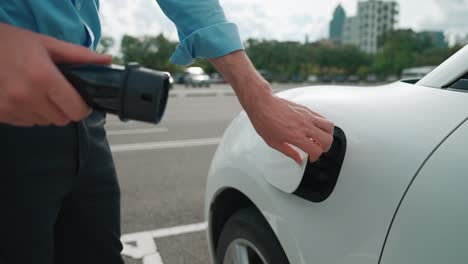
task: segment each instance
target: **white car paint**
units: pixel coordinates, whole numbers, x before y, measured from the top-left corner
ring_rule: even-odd
[[[468,259],[468,211],[466,207],[468,203],[467,187],[468,183],[468,164],[466,160],[468,156],[468,125],[466,121],[435,153],[428,161],[412,184],[410,190],[403,200],[397,214],[387,241],[382,259],[382,264],[395,263],[466,263]]]
[[[346,154],[335,190],[328,199],[321,203],[313,203],[291,194],[301,181],[305,164],[300,166],[267,146],[254,130],[245,113],[241,113],[228,127],[215,155],[209,173],[207,183],[205,216],[210,222],[210,206],[220,192],[228,188],[234,188],[248,197],[263,214],[274,231],[285,251],[290,263],[351,264],[374,264],[378,263],[392,219],[407,188],[429,156],[468,116],[468,93],[426,87],[436,87],[444,77],[426,79],[425,86],[399,82],[379,87],[346,87],[332,86],[308,87],[281,92],[278,96],[306,106],[319,112],[331,120],[345,132],[348,141]],[[466,48],[456,55],[465,59],[452,59],[468,72],[468,54]],[[453,73],[445,73],[447,84],[453,77]],[[398,242],[391,245],[398,250]],[[210,235],[210,247],[214,246]],[[384,263],[402,263],[389,261]]]

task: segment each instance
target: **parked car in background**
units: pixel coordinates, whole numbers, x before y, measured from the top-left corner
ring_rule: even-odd
[[[320,82],[325,83],[330,83],[334,80],[333,79],[330,75],[324,75],[320,76]]]
[[[278,74],[275,78],[276,81],[280,83],[285,83],[289,82],[289,76],[286,74]]]
[[[376,74],[368,74],[366,77],[366,81],[369,83],[376,83],[378,80],[378,78]]]
[[[186,74],[185,79],[185,86],[187,87],[191,86],[192,87],[204,87],[202,86],[209,87],[210,85],[210,76],[206,74],[202,68],[200,67],[188,67],[185,71]]]
[[[260,69],[262,70],[258,70],[259,74],[267,81],[270,83],[273,81],[273,77],[271,73],[267,70],[266,70]]]
[[[427,66],[423,67],[419,67],[404,69],[402,72],[401,80],[412,79],[420,79],[427,75],[428,74],[433,70],[435,69],[435,66]]]
[[[336,75],[334,78],[334,82],[338,83],[342,83],[346,81],[346,77],[343,75]]]
[[[169,82],[170,86],[169,84],[169,90],[172,90],[174,87],[175,80],[174,79],[171,75],[169,78]]]
[[[402,81],[380,86],[359,87],[339,86],[316,86],[312,89],[307,87],[282,91],[278,96],[317,111],[335,123],[334,141],[330,150],[313,163],[307,161],[307,155],[302,152],[305,161],[301,166],[269,146],[256,132],[245,112],[240,113],[227,128],[215,154],[208,174],[205,198],[205,217],[208,223],[208,240],[214,263],[221,264],[259,263],[264,264],[329,264],[334,263],[383,264],[417,264],[466,263],[468,259],[468,194],[468,139],[468,45],[416,83]]]
[[[358,83],[360,81],[360,77],[357,75],[350,75],[347,80],[348,82],[353,83]]]
[[[188,75],[185,73],[177,73],[173,75],[174,81],[177,84],[184,84],[185,82],[185,77]]]
[[[307,78],[306,82],[310,84],[317,83],[319,82],[319,79],[317,75],[309,75]]]
[[[300,83],[304,81],[303,77],[299,74],[296,74],[291,77],[291,82],[298,83]]]
[[[226,82],[223,76],[221,75],[223,74],[217,73],[212,73],[210,77],[211,79],[211,83],[226,83]]]
[[[389,75],[388,77],[387,75],[386,82],[393,82],[398,81],[399,77],[398,79],[398,76],[394,75]]]

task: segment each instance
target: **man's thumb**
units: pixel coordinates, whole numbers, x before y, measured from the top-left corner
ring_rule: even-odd
[[[100,54],[96,53],[85,47],[73,44],[68,43],[48,36],[40,35],[39,39],[48,52],[52,60],[56,63],[62,63],[85,64],[110,64],[112,60],[112,56],[108,55]]]

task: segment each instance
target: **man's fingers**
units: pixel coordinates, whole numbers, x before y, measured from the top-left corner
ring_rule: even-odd
[[[39,35],[38,37],[41,42],[44,46],[48,52],[52,60],[56,63],[65,63],[88,64],[110,64],[112,60],[112,56],[108,55],[100,54],[96,53],[85,47],[64,42],[48,36]]]
[[[49,125],[50,123],[47,118],[44,117],[40,114],[36,112],[32,113],[31,114],[33,122],[35,125],[39,125],[43,126],[45,125]]]
[[[27,122],[19,120],[11,120],[13,121],[9,121],[8,124],[10,124],[14,126],[21,127],[32,127],[35,125],[28,123],[30,122]]]
[[[56,105],[48,96],[45,101],[46,102],[39,102],[36,104],[36,108],[41,109],[41,117],[47,121],[47,125],[52,124],[58,126],[63,126],[67,125],[70,121],[70,120]]]
[[[303,162],[303,160],[299,152],[292,147],[292,146],[284,142],[277,145],[272,145],[270,146],[292,159],[298,164],[301,165]]]
[[[314,115],[315,116],[325,119],[325,117],[319,113],[308,108],[308,107],[301,105],[290,102],[290,106],[294,109],[298,111]]]
[[[333,134],[334,126],[332,122],[328,120],[320,114],[303,106],[298,105],[296,106],[292,106],[290,107],[298,113],[305,114],[305,116],[313,118],[312,122],[309,123],[311,123],[323,130],[329,133]],[[309,120],[311,119],[306,119]]]
[[[335,125],[330,121],[326,119],[318,117],[315,117],[314,120],[314,125],[324,131],[332,135],[333,135]]]
[[[309,138],[311,138],[317,141],[320,145],[323,151],[324,152],[328,152],[333,142],[333,135],[318,128],[314,126],[311,126],[308,133],[305,135]]]
[[[51,81],[46,82],[55,84],[54,86],[49,88],[47,96],[66,116],[70,120],[75,121],[79,121],[86,117],[89,114],[90,110],[89,106],[86,104],[79,94],[65,79],[60,73],[57,68],[53,67],[52,74],[50,74]]]
[[[307,112],[317,117],[325,119],[325,117],[319,113],[308,108],[304,106],[303,107]]]
[[[316,161],[320,157],[323,152],[323,150],[321,144],[316,139],[303,137],[305,138],[299,142],[295,143],[294,145],[301,149],[308,154],[309,154],[309,160],[312,162]]]
[[[310,112],[314,115],[321,118],[325,119],[325,117],[319,113],[309,109]]]
[[[64,47],[60,47],[60,49],[50,49],[49,52],[52,60],[56,63],[63,63],[84,64],[97,64],[106,65],[112,63],[112,56],[103,54],[99,54],[92,51],[84,47],[72,45],[73,44],[66,44],[71,46],[67,49]]]
[[[3,118],[2,122],[4,122],[7,124],[8,124],[20,127],[30,127],[34,125],[33,123],[23,120],[15,116],[11,116],[7,118]]]

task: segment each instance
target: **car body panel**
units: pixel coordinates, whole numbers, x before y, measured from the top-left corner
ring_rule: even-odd
[[[447,263],[466,263],[468,256],[466,248],[468,244],[468,210],[466,209],[468,202],[467,192],[468,188],[468,164],[467,160],[468,154],[468,123],[466,122],[453,133],[428,160],[426,164],[418,174],[408,191],[400,206],[393,223],[384,249],[381,264],[419,263],[432,264]]]
[[[344,130],[348,141],[347,152],[335,190],[328,199],[321,203],[313,203],[273,187],[267,180],[273,177],[291,179],[291,186],[297,184],[297,179],[301,179],[304,165],[300,167],[292,161],[268,147],[254,130],[245,113],[241,113],[227,129],[213,160],[207,183],[205,216],[210,219],[210,205],[225,188],[234,188],[243,193],[261,210],[279,239],[291,263],[352,264],[377,263],[393,215],[407,187],[424,161],[442,140],[468,116],[468,94],[397,82],[389,85],[376,87],[338,87],[328,86],[300,88],[282,92],[279,96],[308,107],[322,114]]]

